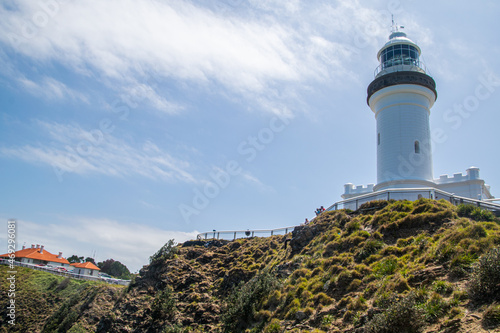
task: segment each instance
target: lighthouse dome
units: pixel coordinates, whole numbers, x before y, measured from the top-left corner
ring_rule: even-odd
[[[421,49],[417,44],[407,37],[405,33],[401,31],[393,31],[389,37],[389,41],[381,48],[377,55],[377,58],[380,63],[375,72],[376,77],[396,71],[413,71],[425,73],[425,69],[424,64],[420,62],[419,57],[420,59]]]

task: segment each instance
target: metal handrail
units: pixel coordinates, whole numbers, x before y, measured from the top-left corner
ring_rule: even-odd
[[[201,240],[203,239],[207,240],[208,239],[221,239],[221,236],[228,235],[232,235],[234,241],[236,238],[249,237],[254,237],[256,233],[264,233],[269,234],[272,236],[281,232],[284,231],[284,234],[288,234],[288,230],[292,230],[297,226],[288,226],[290,227],[285,227],[273,229],[266,229],[244,230],[236,230],[216,231],[216,230],[209,232],[205,232],[197,234],[197,239]],[[237,237],[240,233],[241,237]],[[213,237],[209,238],[210,234]]]
[[[93,276],[78,274],[74,273],[70,271],[65,272],[56,270],[49,269],[42,266],[38,266],[34,264],[22,263],[18,261],[11,261],[7,259],[0,258],[0,264],[8,265],[12,264],[16,266],[29,268],[31,269],[43,271],[56,275],[68,277],[75,279],[85,280],[106,282],[112,284],[116,284],[123,285],[127,286],[130,282],[130,280],[112,279],[105,279],[97,276]]]
[[[379,197],[387,195],[389,201],[391,193],[418,192],[429,192],[429,198],[436,198],[436,194],[448,197],[450,202],[455,205],[466,203],[473,204],[479,207],[496,212],[500,212],[500,204],[491,203],[490,201],[478,200],[459,196],[434,188],[412,188],[388,189],[364,194],[351,198],[336,202],[327,208],[326,211],[334,211],[340,209],[347,204],[356,203],[356,209],[358,209],[358,201],[372,197]],[[220,239],[221,235],[229,234],[233,235],[233,240],[236,240],[238,234],[243,234],[247,237],[254,237],[256,233],[270,233],[271,237],[275,232],[284,231],[286,235],[289,230],[293,230],[296,226],[273,229],[220,231],[204,232],[197,235],[197,239],[201,240],[204,239]],[[209,234],[214,237],[209,238]],[[314,221],[314,218],[309,221]]]
[[[406,59],[400,58],[392,59],[383,63],[376,67],[374,74],[375,78],[381,72],[385,70],[392,69],[391,73],[392,72],[407,71],[416,71],[426,73],[428,72],[424,62],[410,58]]]
[[[390,193],[413,192],[427,192],[434,194],[433,199],[436,193],[445,196],[450,196],[450,202],[455,203],[451,201],[458,201],[458,204],[463,203],[470,203],[483,208],[489,209],[500,212],[500,204],[491,203],[490,201],[478,200],[460,196],[434,188],[403,188],[399,189],[390,189],[382,190],[375,192],[368,193],[344,200],[336,202],[330,206],[326,210],[328,211],[333,210],[337,210],[338,206],[347,204],[351,203],[371,197],[379,197],[383,195],[387,194],[390,200]]]

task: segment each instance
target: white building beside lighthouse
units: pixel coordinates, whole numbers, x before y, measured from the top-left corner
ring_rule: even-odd
[[[429,116],[433,105],[437,98],[436,84],[432,77],[427,74],[424,64],[420,61],[421,48],[396,27],[389,36],[389,40],[378,52],[377,57],[380,63],[375,72],[375,77],[368,87],[367,103],[374,114],[376,123],[377,171],[377,183],[364,186],[355,186],[350,183],[344,185],[343,204],[344,208],[357,209],[361,203],[379,199],[402,199],[415,200],[422,197],[462,202],[471,199],[477,204],[486,203],[493,198],[488,187],[480,177],[478,168],[470,167],[465,174],[457,173],[450,177],[446,175],[434,178],[433,172]],[[496,206],[500,209],[500,205],[488,204]]]

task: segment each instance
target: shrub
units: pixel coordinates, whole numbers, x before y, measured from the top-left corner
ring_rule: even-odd
[[[376,253],[385,246],[385,243],[379,240],[369,240],[364,243],[363,247],[359,249],[359,251],[355,254],[355,258],[357,261],[361,261]]]
[[[157,261],[162,261],[167,259],[171,259],[178,253],[179,249],[175,245],[175,243],[173,239],[171,239],[157,251],[154,255],[150,257],[150,264]]]
[[[373,273],[377,276],[384,276],[391,275],[395,273],[398,267],[398,265],[397,258],[394,256],[390,256],[380,261],[375,263],[372,268],[373,269]]]
[[[358,279],[354,279],[349,285],[347,288],[347,291],[354,291],[358,289],[362,282],[362,281]]]
[[[265,322],[269,320],[272,316],[272,313],[268,310],[261,310],[255,314],[254,317],[257,321],[261,322]]]
[[[60,282],[57,286],[55,290],[58,291],[59,291],[63,290],[67,288],[71,281],[72,280],[68,277]],[[56,281],[58,280],[53,280]]]
[[[86,329],[79,324],[75,324],[66,332],[71,333],[84,333],[89,332]]]
[[[354,280],[352,279],[357,279],[362,277],[361,274],[353,270],[343,270],[337,277],[336,286],[339,288],[345,288],[350,285],[350,283]]]
[[[424,314],[422,309],[418,307],[415,296],[415,295],[411,293],[398,301],[396,296],[393,296],[386,311],[375,315],[371,321],[365,326],[365,332],[370,333],[415,333],[422,332],[423,328],[425,327]]]
[[[327,329],[329,328],[334,321],[335,319],[332,315],[328,314],[324,316],[321,321],[321,327]]]
[[[366,299],[361,295],[353,299],[352,298],[350,302],[347,306],[347,309],[350,310],[356,311],[359,310],[364,310],[367,308]]]
[[[462,308],[458,307],[453,307],[449,312],[449,316],[450,320],[452,318],[458,317],[463,315],[463,311]]]
[[[267,306],[269,307],[273,307],[278,305],[280,301],[281,297],[281,292],[278,290],[274,290],[268,297],[267,302]]]
[[[178,325],[174,325],[172,326],[170,325],[165,327],[164,328],[162,332],[163,333],[187,333],[192,332],[188,329],[190,328],[185,328],[181,327]]]
[[[350,222],[345,226],[346,231],[350,234],[354,232],[355,231],[360,230],[361,226],[359,221],[355,220]]]
[[[454,290],[452,294],[452,302],[461,303],[459,302],[464,301],[468,299],[468,293],[464,290]]]
[[[278,319],[274,318],[275,319],[272,319],[270,323],[265,327],[264,332],[265,333],[280,333],[282,329],[281,326],[280,322]]]
[[[477,260],[477,256],[469,253],[460,253],[455,255],[451,261],[450,266],[450,272],[452,276],[457,277],[462,277],[466,275],[471,269],[473,263]]]
[[[434,322],[435,321],[440,317],[447,311],[449,306],[440,294],[434,293],[427,303],[424,306],[426,320],[430,322]]]
[[[453,292],[453,286],[451,283],[441,280],[435,280],[433,284],[433,290],[439,294],[443,295],[447,295]]]
[[[332,298],[327,295],[323,292],[319,292],[321,293],[316,294],[313,299],[316,305],[317,304],[328,305],[332,303],[333,302]]]
[[[493,221],[497,220],[495,216],[492,212],[470,204],[461,204],[456,207],[457,214],[461,217],[467,217],[477,221]]]
[[[473,270],[468,286],[469,295],[472,299],[479,300],[492,297],[498,297],[500,290],[500,246],[491,250],[479,258],[478,262],[473,266]]]
[[[265,296],[269,295],[278,285],[278,281],[276,277],[267,271],[255,276],[246,283],[241,282],[238,286],[234,288],[227,300],[226,306],[221,316],[221,320],[224,328],[224,332],[245,331],[241,329],[248,325],[250,320],[254,315],[256,309],[263,300]]]
[[[415,240],[414,237],[408,237],[410,238],[402,239],[398,239],[397,242],[397,247],[405,247],[411,245],[414,241]]]
[[[152,315],[153,319],[170,318],[172,317],[175,311],[176,307],[176,301],[173,295],[172,288],[168,287],[163,290],[157,293],[154,300],[151,308],[152,310]]]
[[[395,277],[393,283],[392,281],[391,287],[396,291],[400,293],[410,289],[410,287],[408,283],[406,278],[405,278],[400,274],[398,273]]]
[[[291,275],[292,280],[295,280],[301,277],[306,277],[306,278],[310,276],[311,275],[311,271],[309,269],[305,268],[299,268],[293,272],[292,277]]]
[[[500,326],[500,305],[496,304],[493,304],[488,307],[484,313],[482,321],[484,327],[487,328],[494,328],[498,326]]]

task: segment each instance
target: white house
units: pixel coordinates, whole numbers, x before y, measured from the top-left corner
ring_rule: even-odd
[[[73,269],[72,273],[80,275],[93,276],[98,277],[98,273],[100,270],[96,265],[91,262],[86,262],[84,263],[73,263],[70,265],[74,268]]]
[[[30,248],[25,248],[23,245],[23,249],[15,252],[15,260],[23,263],[37,265],[39,264],[50,265],[57,267],[63,267],[70,270],[70,263],[66,259],[62,257],[62,251],[57,256],[44,249],[44,246],[37,244],[36,247],[33,243]],[[9,254],[1,254],[0,258],[9,258]]]

